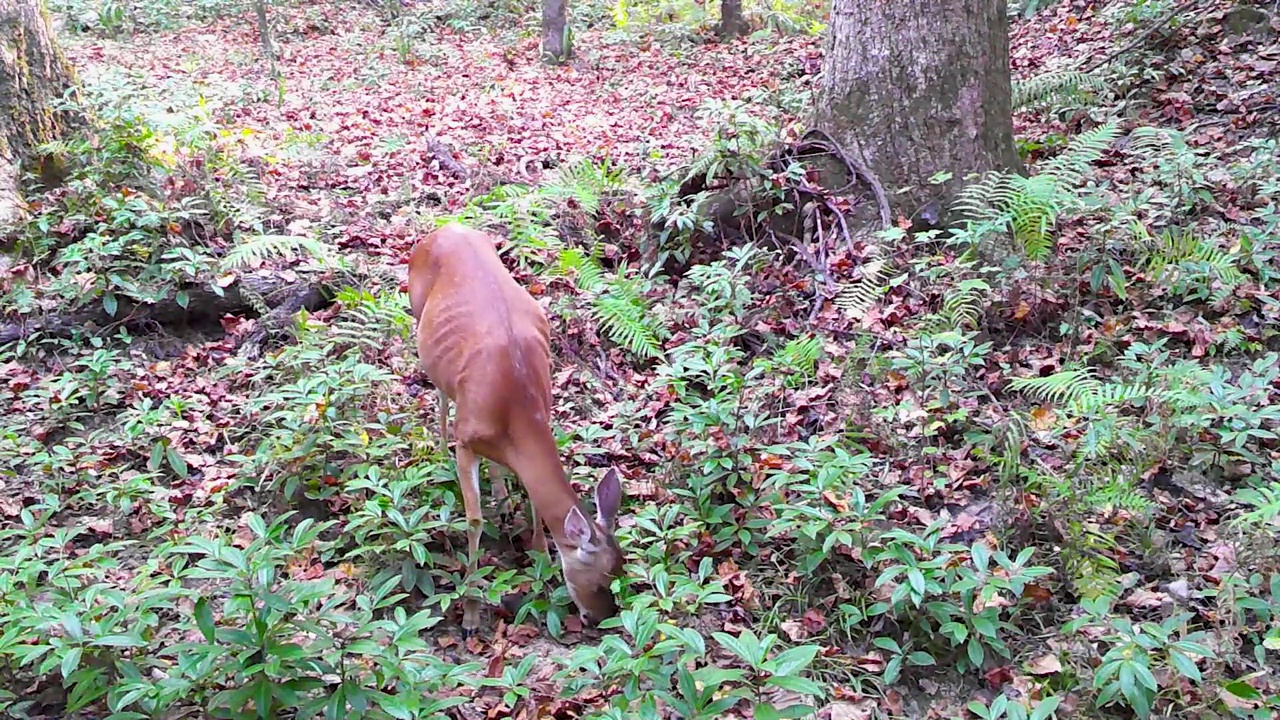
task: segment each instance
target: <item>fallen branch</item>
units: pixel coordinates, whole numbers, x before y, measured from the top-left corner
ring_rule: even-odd
[[[263,305],[269,310],[262,323],[267,326],[290,317],[300,309],[316,310],[329,304],[332,294],[327,284],[318,278],[299,278],[296,274],[275,272],[242,276],[217,295],[206,282],[185,287],[188,299],[185,308],[172,297],[153,304],[137,303],[121,297],[114,316],[107,313],[100,301],[62,313],[33,318],[6,316],[0,317],[0,344],[21,340],[36,334],[64,337],[78,330],[107,331],[120,327],[137,328],[176,328],[215,324],[225,315],[258,316]]]
[[[427,148],[438,161],[441,167],[459,180],[465,181],[470,178],[470,174],[466,167],[453,157],[452,151],[440,141],[430,136],[427,140]]]

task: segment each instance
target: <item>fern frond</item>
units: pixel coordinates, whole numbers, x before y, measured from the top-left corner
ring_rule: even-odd
[[[810,377],[814,374],[818,360],[823,356],[823,343],[822,338],[812,335],[807,335],[789,341],[782,347],[776,350],[768,360],[763,362],[763,366],[768,369],[778,370],[789,376],[798,376],[802,379]],[[788,383],[790,386],[792,378],[788,377]]]
[[[412,318],[404,310],[406,304],[402,294],[395,292],[385,292],[376,296],[368,291],[354,288],[344,288],[336,294],[336,300],[342,305],[342,311],[330,324],[327,332],[328,340],[372,350],[385,347],[389,336],[398,336],[405,340],[411,337],[413,325]]]
[[[1152,157],[1174,155],[1188,150],[1185,135],[1180,131],[1170,128],[1151,126],[1143,126],[1134,129],[1129,135],[1128,152],[1134,155]]]
[[[1015,378],[1010,381],[1008,389],[1018,392],[1024,392],[1045,402],[1057,405],[1072,405],[1097,395],[1103,385],[1094,375],[1092,370],[1086,368],[1077,370],[1064,370],[1046,377]]]
[[[872,245],[867,256],[871,258],[862,268],[862,276],[858,281],[840,284],[838,293],[834,299],[834,304],[852,318],[858,318],[865,314],[884,294],[888,289],[886,281],[893,269],[888,260],[880,257],[880,247]]]
[[[595,259],[594,254],[589,255],[580,249],[571,247],[560,250],[555,271],[557,275],[572,277],[576,287],[580,290],[591,292],[597,290],[604,281],[604,272]]]
[[[956,287],[949,291],[943,305],[941,316],[951,327],[948,329],[978,328],[986,305],[987,295],[992,288],[982,279],[968,279],[958,283]]]
[[[330,246],[316,239],[302,236],[282,235],[259,235],[237,244],[228,251],[220,265],[222,272],[260,264],[271,257],[290,258],[305,254],[325,264],[333,260],[333,251]]]
[[[1040,164],[1037,169],[1037,175],[1049,175],[1066,185],[1074,187],[1082,183],[1091,165],[1097,161],[1119,135],[1120,129],[1116,122],[1112,121],[1093,129],[1075,136],[1060,154]]]
[[[1106,87],[1106,81],[1092,73],[1070,70],[1048,72],[1027,79],[1014,81],[1012,89],[1012,105],[1015,110],[1037,105],[1084,97],[1085,91],[1100,91]]]
[[[614,342],[641,358],[658,358],[662,356],[661,343],[643,298],[632,285],[618,277],[607,285],[604,293],[598,296],[593,303],[593,313],[601,327]]]
[[[1231,521],[1234,526],[1252,526],[1259,527],[1270,525],[1280,514],[1280,482],[1273,481],[1268,484],[1239,489],[1233,498],[1235,501],[1252,507],[1252,509],[1242,514]]]
[[[599,212],[602,198],[623,187],[623,173],[607,160],[599,164],[588,158],[560,166],[547,177],[538,191],[540,195],[558,202],[573,200],[589,215],[594,215]]]

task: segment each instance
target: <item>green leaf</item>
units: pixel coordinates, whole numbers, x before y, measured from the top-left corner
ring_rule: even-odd
[[[887,664],[883,675],[885,683],[891,685],[897,680],[900,675],[904,656],[898,655],[891,658]]]
[[[772,676],[766,680],[765,684],[800,693],[821,697],[825,695],[824,688],[812,680],[798,676]]]
[[[187,478],[189,471],[187,464],[175,448],[171,446],[166,448],[166,457],[170,466],[178,476],[180,478]]]
[[[769,663],[766,664],[766,668],[775,675],[793,675],[798,671],[808,667],[815,657],[820,648],[815,645],[806,645],[787,650],[781,653]]]
[[[782,720],[782,715],[775,707],[767,703],[763,703],[754,706],[753,711],[755,720]]]
[[[918,651],[917,652],[913,652],[908,655],[908,661],[915,666],[932,666],[936,662],[932,655],[926,652]]]
[[[918,568],[908,568],[907,573],[907,579],[912,589],[917,596],[924,597],[926,590],[926,582],[923,574]]]
[[[130,635],[120,634],[114,634],[101,637],[91,643],[97,646],[120,647],[145,647],[147,643],[139,637]]]
[[[985,571],[989,564],[991,554],[986,545],[980,542],[975,542],[971,548],[971,554],[974,566],[979,570]]]
[[[1261,700],[1264,696],[1256,689],[1243,680],[1234,680],[1223,685],[1223,689],[1235,696],[1244,700],[1253,701]]]
[[[972,620],[974,628],[982,635],[993,638],[997,636],[997,630],[995,624],[990,617],[983,615],[976,615]]]
[[[967,654],[970,661],[976,668],[981,668],[985,653],[982,644],[978,641],[977,637],[971,637],[967,644]]]
[[[888,637],[877,637],[872,640],[873,645],[881,649],[897,654],[902,652],[901,648],[897,642],[893,639]]]
[[[209,598],[202,596],[196,602],[196,625],[200,630],[200,634],[205,636],[205,641],[210,643],[214,642],[214,610],[209,605]]]
[[[1198,684],[1201,680],[1201,674],[1193,659],[1177,651],[1169,651],[1169,657],[1170,661],[1179,672],[1186,677]]]
[[[78,667],[83,653],[83,649],[77,646],[69,649],[62,659],[60,665],[60,670],[64,679],[73,674]]]
[[[1152,673],[1148,667],[1139,663],[1134,663],[1133,666],[1135,675],[1138,682],[1154,693],[1158,688],[1158,684]]]
[[[1050,696],[1040,701],[1036,706],[1030,717],[1030,720],[1047,720],[1056,710],[1061,703],[1061,699],[1055,696]]]
[[[112,317],[115,317],[118,307],[118,300],[115,294],[109,291],[104,293],[103,298],[103,307],[107,314]]]

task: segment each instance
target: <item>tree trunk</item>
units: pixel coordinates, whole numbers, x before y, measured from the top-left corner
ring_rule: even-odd
[[[856,159],[860,159],[888,190],[895,215],[934,226],[943,219],[947,205],[967,174],[995,169],[1021,169],[1012,131],[1007,0],[940,0],[933,2],[886,2],[882,0],[834,0],[830,33],[817,105],[817,122]],[[939,173],[951,173],[951,180],[930,187],[929,179]],[[913,189],[895,195],[895,191],[909,186]]]
[[[53,163],[33,163],[36,149],[40,144],[60,138],[76,120],[72,112],[53,110],[53,103],[74,86],[75,79],[73,71],[55,44],[50,23],[38,0],[0,0],[0,228],[21,219],[25,213],[21,193],[21,178],[24,171],[35,170],[47,184],[60,181],[60,173]]]
[[[717,29],[717,35],[722,40],[728,40],[746,34],[747,28],[743,13],[742,0],[721,0],[721,21]]]
[[[542,59],[544,63],[555,65],[562,64],[572,58],[572,44],[567,15],[567,0],[542,0]]]

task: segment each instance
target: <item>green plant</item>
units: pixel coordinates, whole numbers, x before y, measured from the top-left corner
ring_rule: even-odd
[[[1031,261],[1040,261],[1048,257],[1053,245],[1052,231],[1061,215],[1082,208],[1076,189],[1084,184],[1087,171],[1120,133],[1116,123],[1108,123],[1075,137],[1061,154],[1040,164],[1035,174],[1028,177],[996,171],[987,173],[982,179],[966,186],[957,196],[954,207],[967,218],[967,226],[960,238],[979,241],[996,233],[1009,232],[1018,249]]]
[[[1010,700],[1008,696],[1001,694],[994,699],[990,704],[985,704],[978,701],[971,701],[966,708],[983,720],[998,720],[1003,717],[1012,720],[1049,720],[1057,717],[1056,712],[1061,703],[1061,698],[1054,696],[1050,696],[1040,700],[1029,706],[1016,701]]]
[[[1012,105],[1015,110],[1039,107],[1085,97],[1087,93],[1100,91],[1107,87],[1106,80],[1094,74],[1075,70],[1046,72],[1026,79],[1014,81],[1012,88]]]
[[[1190,613],[1179,613],[1158,624],[1153,622],[1134,623],[1127,618],[1110,615],[1110,598],[1081,601],[1083,616],[1064,625],[1065,632],[1076,632],[1087,626],[1103,625],[1107,630],[1102,640],[1109,646],[1093,678],[1093,685],[1100,693],[1094,702],[1100,707],[1122,702],[1129,707],[1140,717],[1150,716],[1160,686],[1152,669],[1165,665],[1190,681],[1199,683],[1203,676],[1197,664],[1197,658],[1215,658],[1216,654],[1200,641],[1207,636],[1203,631],[1186,631],[1185,622],[1192,617]]]
[[[590,296],[592,315],[601,328],[613,341],[641,359],[662,358],[662,338],[667,334],[660,320],[651,310],[641,292],[642,280],[636,276],[628,277],[626,267],[622,266],[614,273],[605,273],[593,257],[576,248],[566,248],[560,252],[556,270],[557,274],[573,276],[576,287]]]

